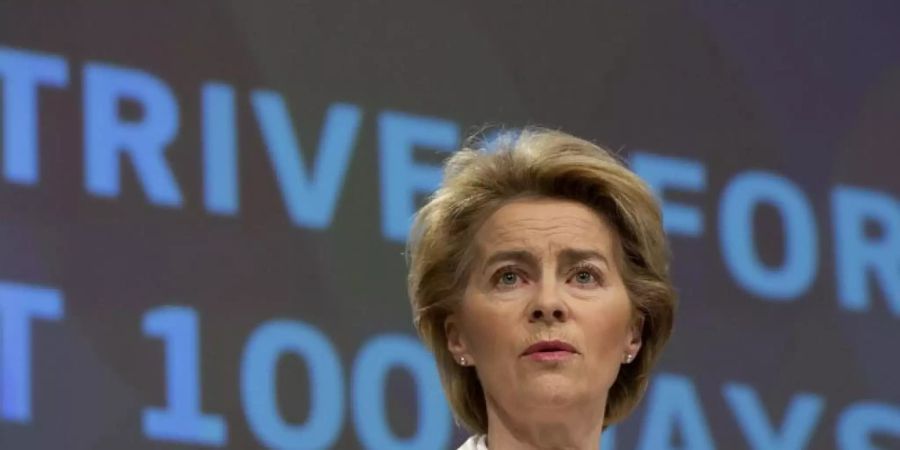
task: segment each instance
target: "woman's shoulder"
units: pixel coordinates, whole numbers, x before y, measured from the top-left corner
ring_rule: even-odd
[[[461,445],[457,450],[488,450],[486,443],[486,436],[482,435],[475,435],[477,436],[472,436]]]

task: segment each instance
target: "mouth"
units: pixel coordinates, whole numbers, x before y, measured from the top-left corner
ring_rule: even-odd
[[[530,346],[523,352],[521,356],[537,361],[561,361],[573,357],[578,353],[574,346],[564,341],[558,340],[539,341]]]

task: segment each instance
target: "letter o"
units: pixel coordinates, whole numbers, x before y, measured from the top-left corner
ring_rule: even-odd
[[[246,416],[251,429],[259,440],[269,448],[330,448],[338,438],[342,423],[344,402],[342,369],[335,349],[326,336],[310,325],[297,321],[276,319],[259,326],[250,336],[244,350],[241,371],[241,394]],[[310,391],[310,409],[308,419],[304,424],[292,424],[285,422],[279,414],[277,400],[277,362],[284,353],[293,353],[304,359],[309,371]]]
[[[388,334],[373,338],[362,347],[355,361],[352,378],[353,417],[357,433],[365,448],[402,450],[446,448],[451,432],[451,418],[443,396],[437,371],[430,354],[415,340],[405,335]],[[401,367],[407,370],[415,381],[418,401],[418,430],[413,437],[398,440],[390,431],[385,415],[385,385],[388,372],[392,367]]]
[[[753,293],[772,300],[789,300],[797,297],[806,291],[813,280],[818,265],[817,231],[810,203],[796,186],[785,178],[759,171],[750,171],[738,175],[728,184],[720,200],[719,229],[720,244],[727,267],[743,287]],[[774,268],[765,267],[759,259],[754,246],[753,214],[757,205],[762,203],[770,204],[778,210],[785,225],[785,258],[782,266]]]

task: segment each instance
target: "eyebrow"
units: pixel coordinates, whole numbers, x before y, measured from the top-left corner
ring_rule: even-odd
[[[500,251],[493,254],[487,258],[482,268],[482,272],[488,269],[487,268],[500,261],[511,261],[520,262],[529,265],[536,266],[539,260],[530,252],[526,250],[507,250],[505,251]]]
[[[483,265],[482,271],[488,270],[487,268],[500,261],[509,261],[520,262],[528,265],[537,266],[539,258],[527,250],[517,249],[497,252],[488,257]],[[560,264],[565,266],[584,261],[593,259],[597,259],[606,265],[607,269],[610,268],[609,261],[604,254],[595,250],[566,248],[559,253],[558,258]]]
[[[595,250],[585,250],[568,248],[561,251],[558,258],[560,263],[565,266],[584,261],[594,259],[600,260],[607,268],[611,268],[609,262],[605,255]]]

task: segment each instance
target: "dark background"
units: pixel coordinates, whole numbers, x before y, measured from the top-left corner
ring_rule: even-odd
[[[40,182],[32,186],[0,182],[0,280],[53,287],[64,293],[65,312],[62,320],[32,323],[32,417],[27,423],[0,422],[1,448],[194,448],[149,438],[142,429],[141,410],[166,404],[163,344],[141,332],[142,315],[154,307],[173,303],[193,308],[199,316],[202,412],[222,415],[228,425],[228,448],[258,448],[265,445],[247,424],[238,383],[243,348],[253,329],[276,318],[299,320],[320,330],[338,350],[344,373],[344,419],[333,448],[362,448],[352,417],[349,381],[356,352],[374,336],[395,332],[414,335],[405,288],[404,245],[382,233],[377,116],[389,110],[452,121],[464,136],[485,124],[550,126],[599,142],[627,156],[639,151],[703,162],[708,178],[703,191],[666,194],[668,199],[696,206],[704,214],[704,232],[696,237],[672,234],[674,276],[681,298],[675,333],[658,372],[688,378],[694,386],[716,448],[752,448],[722,393],[726,383],[743,383],[756,389],[776,430],[793,396],[807,391],[824,399],[824,409],[805,448],[837,448],[836,423],[850,405],[866,399],[900,412],[899,315],[888,307],[894,299],[870,276],[871,308],[849,312],[838,301],[830,195],[837,186],[854,186],[900,197],[900,126],[900,9],[894,2],[806,1],[767,3],[701,0],[660,2],[209,2],[0,2],[0,47],[58,55],[69,63],[67,87],[40,89],[38,114]],[[164,81],[179,101],[180,127],[165,156],[185,198],[181,208],[165,208],[149,202],[130,164],[123,160],[121,193],[114,198],[98,198],[84,188],[83,66],[94,61],[140,70]],[[771,172],[791,181],[809,198],[818,231],[818,269],[809,289],[792,301],[772,301],[742,289],[724,264],[716,220],[721,192],[732,178],[748,169]],[[312,166],[327,107],[336,101],[357,105],[364,114],[332,222],[323,230],[294,225],[289,218],[249,100],[251,90],[278,91],[287,102],[307,167]],[[237,97],[240,210],[233,216],[211,215],[203,206],[200,92],[209,80],[232,85]],[[303,359],[287,356],[278,363],[280,413],[293,424],[305,421],[311,387]],[[415,434],[417,412],[411,377],[392,370],[386,384],[386,416],[397,436]],[[783,252],[783,233],[776,210],[759,209],[755,243],[762,260],[776,267]],[[616,430],[615,449],[635,449],[646,422],[643,407]],[[885,426],[870,448],[900,448],[900,430]],[[430,448],[455,448],[466,434],[456,429],[451,439]],[[423,148],[418,160],[436,162],[443,156]],[[122,117],[140,116],[139,108],[122,103]],[[873,239],[891,232],[872,226]],[[889,277],[900,278],[900,263]],[[683,438],[673,433],[672,448]]]

